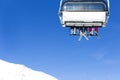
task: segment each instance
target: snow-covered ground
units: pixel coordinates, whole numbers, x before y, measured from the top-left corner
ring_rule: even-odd
[[[36,71],[26,67],[23,65],[11,63],[1,60],[0,61],[0,80],[57,80],[57,79],[45,73],[38,71]]]

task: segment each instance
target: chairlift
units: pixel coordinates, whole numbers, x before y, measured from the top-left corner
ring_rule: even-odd
[[[60,3],[59,12],[58,12],[61,23],[63,27],[69,27],[70,29],[70,34],[72,35],[76,35],[80,36],[80,39],[83,35],[88,41],[88,36],[98,36],[98,28],[102,28],[105,27],[108,21],[108,20],[110,13],[110,4],[109,0],[61,0]]]

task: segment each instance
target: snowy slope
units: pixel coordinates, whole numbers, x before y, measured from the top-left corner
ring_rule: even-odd
[[[23,65],[11,63],[1,60],[0,61],[0,80],[57,80],[57,79],[49,75],[42,72],[36,71],[26,67]]]

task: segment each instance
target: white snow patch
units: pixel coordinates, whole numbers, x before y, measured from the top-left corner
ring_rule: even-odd
[[[36,71],[26,67],[23,65],[11,63],[1,60],[0,61],[0,80],[57,80],[57,79],[49,75],[39,71]]]

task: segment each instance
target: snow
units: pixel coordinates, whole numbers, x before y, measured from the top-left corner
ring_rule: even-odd
[[[0,61],[0,80],[57,80],[57,79],[45,73],[38,71],[33,70],[23,65],[11,63],[1,60]]]

